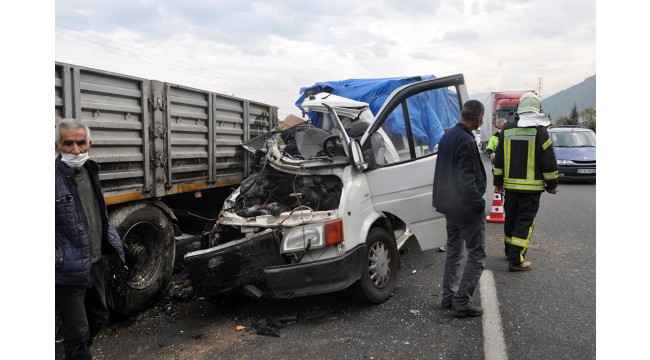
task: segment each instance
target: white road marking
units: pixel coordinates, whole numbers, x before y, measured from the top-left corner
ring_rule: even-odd
[[[493,273],[489,270],[484,270],[480,280],[481,305],[484,311],[482,316],[483,326],[484,350],[484,355],[486,360],[507,360],[507,356],[500,315],[496,289]]]

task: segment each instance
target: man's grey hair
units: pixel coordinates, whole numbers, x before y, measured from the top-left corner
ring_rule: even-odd
[[[91,138],[90,134],[90,130],[88,126],[84,124],[77,120],[71,119],[64,119],[59,121],[56,125],[55,130],[55,142],[60,145],[61,138],[60,137],[60,129],[69,129],[74,130],[82,128],[86,134],[86,142],[90,142]]]
[[[508,121],[504,118],[500,118],[496,121],[496,125],[503,124],[501,125],[506,125],[504,124]]]

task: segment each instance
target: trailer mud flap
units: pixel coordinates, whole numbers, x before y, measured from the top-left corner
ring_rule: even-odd
[[[275,234],[272,230],[267,230],[253,236],[243,239],[229,242],[209,249],[190,252],[185,255],[185,263],[188,268],[195,295],[199,297],[212,295],[224,292],[240,287],[256,283],[260,278],[264,269],[269,266],[281,265],[282,261]]]

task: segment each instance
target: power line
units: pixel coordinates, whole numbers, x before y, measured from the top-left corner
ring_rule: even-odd
[[[99,36],[91,34],[60,24],[56,24],[56,26],[74,31],[85,35],[81,36],[62,30],[56,30],[58,33],[75,38],[100,46],[96,47],[80,42],[78,42],[58,36],[55,38],[66,41],[97,50],[159,66],[169,69],[191,74],[199,74],[203,76],[208,76],[211,74],[215,76],[225,78],[225,80],[242,86],[251,89],[258,89],[262,88],[289,93],[286,89],[281,89],[261,84],[239,79],[225,74],[184,62],[162,55],[151,56],[147,51]],[[102,42],[84,37],[84,36],[100,39]],[[111,42],[119,46],[113,46],[103,42]],[[161,58],[171,60],[172,62],[160,60]],[[134,51],[124,49],[124,47],[136,50]],[[117,51],[108,51],[106,48],[115,50]],[[148,61],[141,58],[149,59],[153,61]]]

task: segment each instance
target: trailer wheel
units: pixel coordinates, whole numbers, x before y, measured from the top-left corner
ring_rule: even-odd
[[[382,228],[372,228],[369,233],[366,242],[365,262],[363,268],[363,272],[360,279],[353,285],[352,290],[353,295],[359,300],[363,302],[378,304],[388,299],[396,286],[397,282],[398,260],[398,254],[395,242],[386,230]]]
[[[113,224],[120,235],[123,243],[128,270],[124,269],[118,259],[113,256],[105,256],[107,265],[106,278],[106,296],[107,304],[112,313],[120,315],[129,315],[142,310],[161,297],[166,289],[172,274],[175,257],[175,249],[174,234],[172,223],[166,214],[159,208],[154,205],[144,203],[140,203],[120,208],[109,214],[109,221]]]

